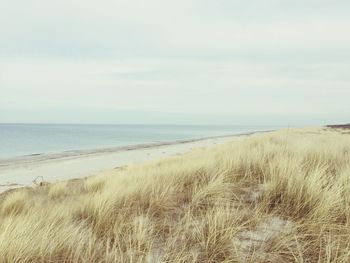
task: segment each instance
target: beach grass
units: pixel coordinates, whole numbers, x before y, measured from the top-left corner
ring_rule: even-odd
[[[129,166],[123,169],[115,170],[82,180],[75,180],[32,188],[19,189],[4,193],[0,198],[0,262],[226,262],[350,262],[350,134],[339,129],[323,128],[307,129],[291,129],[254,135],[240,138],[229,143],[212,148],[195,149],[189,153],[143,164]]]

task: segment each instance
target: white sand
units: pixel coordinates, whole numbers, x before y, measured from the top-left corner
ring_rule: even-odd
[[[16,160],[4,162],[0,162],[0,192],[13,188],[25,186],[35,186],[33,180],[39,176],[42,176],[46,182],[53,182],[75,178],[87,177],[108,170],[134,163],[138,163],[178,154],[182,154],[187,152],[194,148],[205,147],[210,147],[239,138],[236,136],[230,137],[220,137],[187,142],[180,142],[175,144],[165,145],[148,146],[144,148],[111,150],[99,152],[92,152],[70,156],[65,155],[52,157],[48,156],[46,158],[40,157],[41,158],[34,157],[23,160]]]

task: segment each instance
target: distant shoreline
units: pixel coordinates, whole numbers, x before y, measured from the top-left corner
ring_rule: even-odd
[[[257,133],[271,132],[272,130],[248,132],[231,135],[214,136],[210,137],[184,140],[180,140],[158,143],[143,144],[119,147],[77,151],[65,152],[57,154],[39,155],[24,156],[10,159],[0,159],[0,193],[15,188],[36,186],[36,179],[38,178],[45,182],[51,183],[73,179],[84,178],[134,164],[158,160],[168,157],[184,154],[196,148],[209,148],[248,136]]]
[[[61,160],[72,159],[81,157],[106,154],[110,153],[114,153],[133,150],[144,149],[152,148],[162,146],[166,146],[196,142],[204,141],[212,139],[235,137],[247,135],[251,135],[256,133],[269,132],[274,130],[264,130],[262,131],[258,131],[248,132],[233,134],[214,136],[196,138],[181,140],[168,141],[151,143],[135,144],[113,147],[108,147],[85,150],[72,150],[55,153],[35,153],[31,154],[7,158],[0,158],[0,168],[8,168],[12,166],[23,165],[34,162],[39,163],[48,161]]]

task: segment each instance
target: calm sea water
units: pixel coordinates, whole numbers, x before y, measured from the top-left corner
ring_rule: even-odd
[[[153,125],[73,125],[51,124],[0,124],[0,158],[8,158],[27,155],[57,153],[69,151],[95,149],[113,147],[170,141],[214,136],[229,135],[255,131],[268,130],[278,128],[270,126],[217,126]]]

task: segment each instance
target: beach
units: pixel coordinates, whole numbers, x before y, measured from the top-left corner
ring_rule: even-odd
[[[9,159],[4,159],[0,160],[0,192],[15,188],[29,186],[35,186],[43,182],[50,183],[77,178],[82,178],[98,174],[102,172],[115,169],[132,164],[145,162],[171,156],[183,154],[196,148],[207,147],[211,147],[237,139],[240,135],[233,135],[231,136],[220,136],[207,138],[176,141],[149,144],[145,144],[103,149],[66,152],[55,154],[25,156]],[[247,135],[252,133],[247,133],[242,135]]]
[[[1,178],[15,178],[24,185],[33,186],[32,179],[40,175],[45,182],[39,187],[24,187],[5,192],[0,195],[0,209],[2,224],[0,238],[0,262],[260,262],[322,262],[349,262],[349,223],[350,213],[349,202],[350,140],[348,130],[321,127],[302,129],[293,128],[244,136],[209,138],[198,140],[169,142],[164,145],[143,145],[120,148],[66,153],[61,156],[32,156],[2,163]]]

